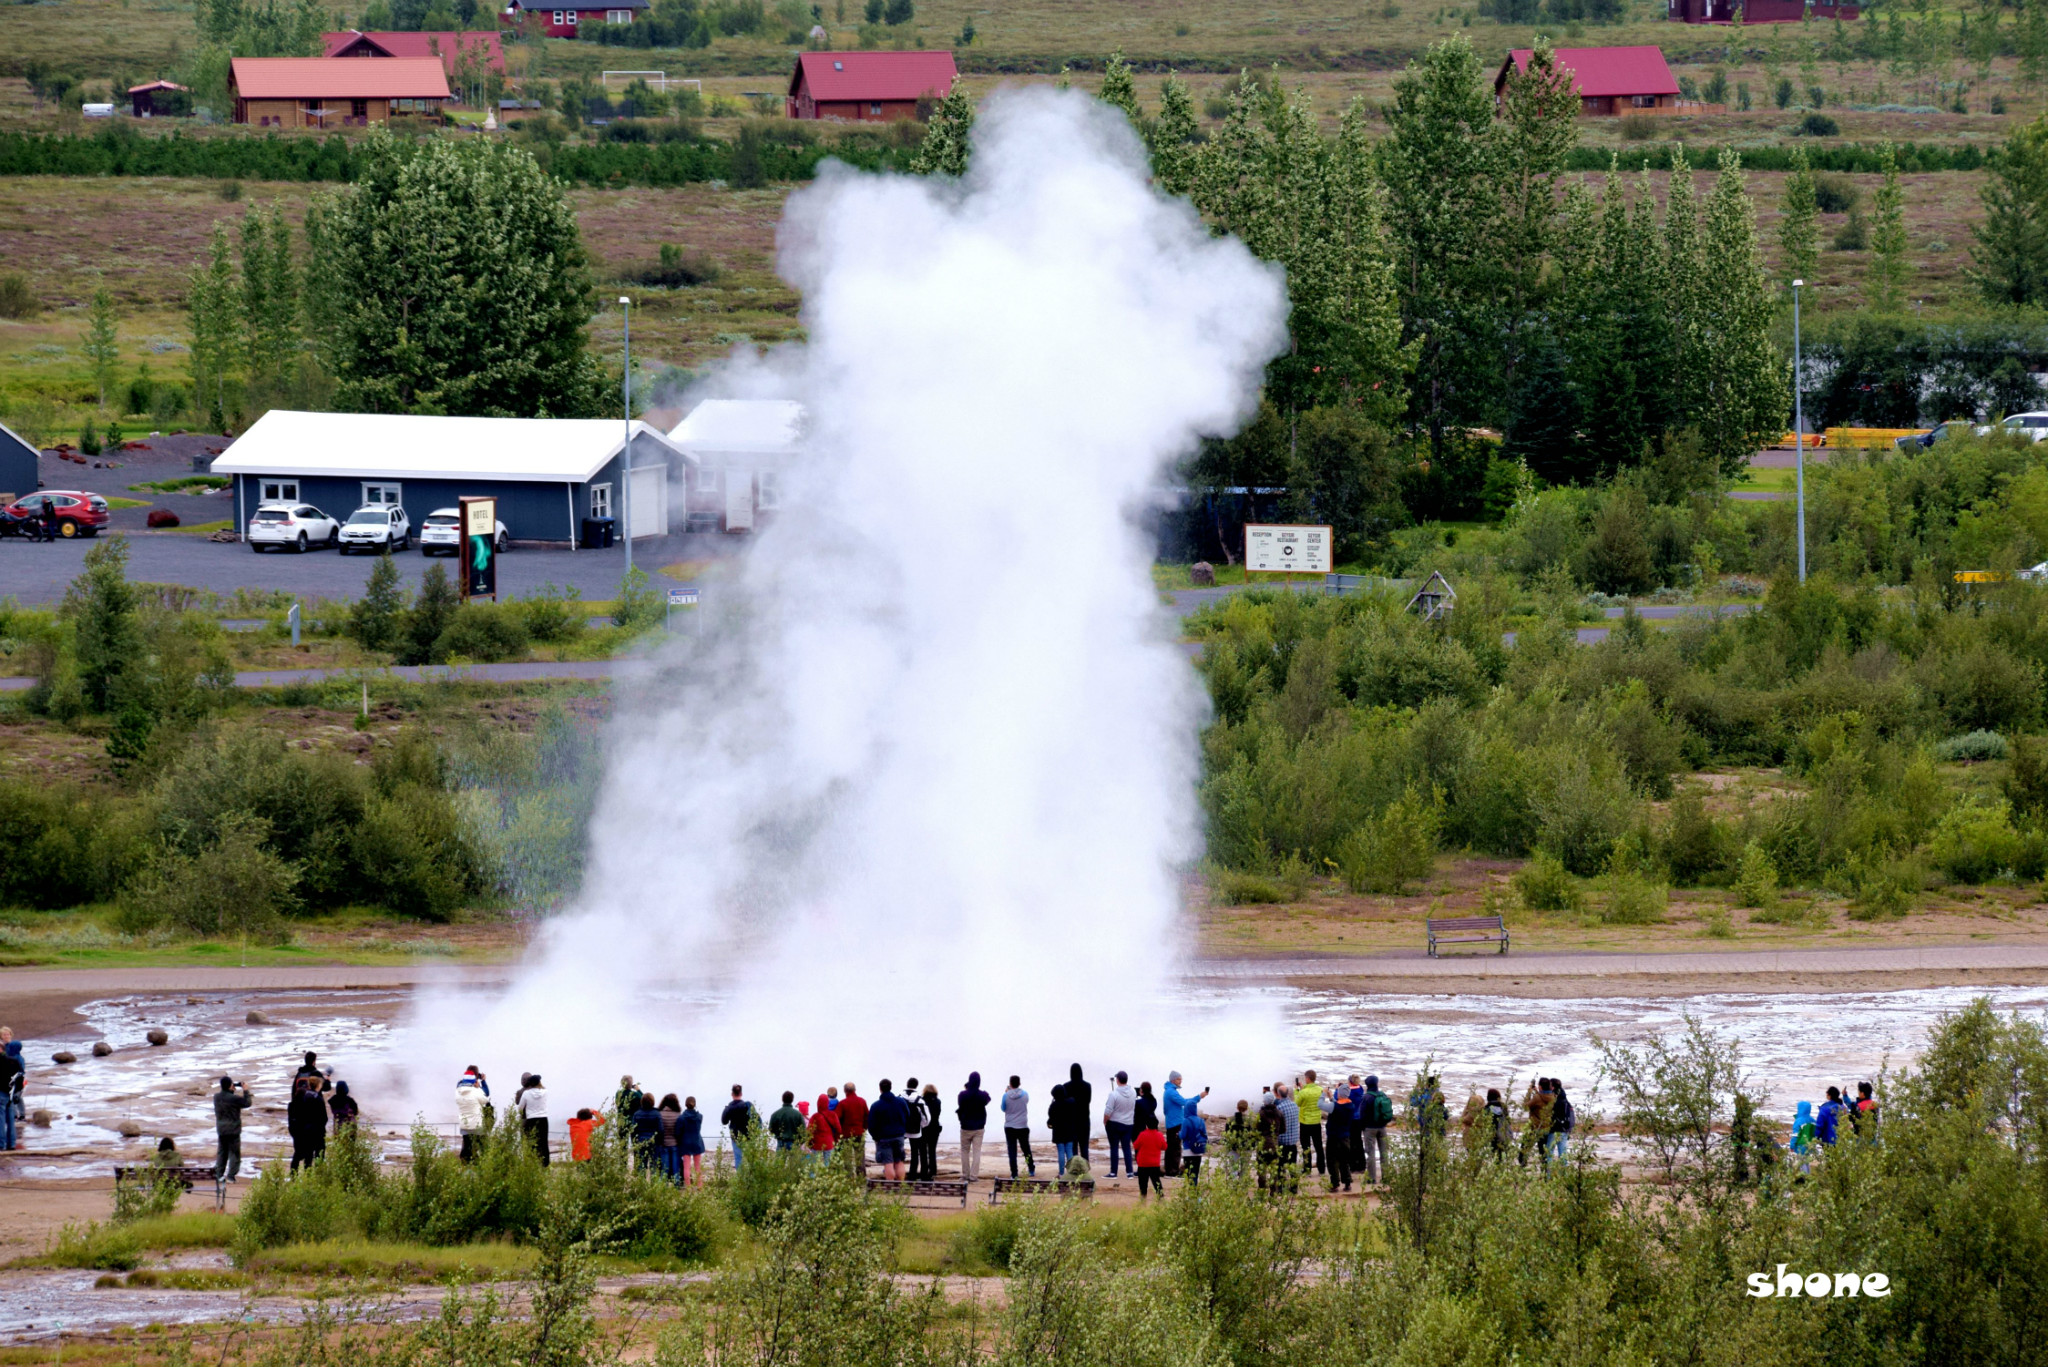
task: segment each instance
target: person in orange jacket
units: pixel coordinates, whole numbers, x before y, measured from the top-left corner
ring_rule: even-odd
[[[578,1110],[575,1117],[567,1122],[570,1141],[570,1153],[572,1161],[588,1161],[590,1157],[590,1138],[592,1130],[607,1123],[605,1117],[586,1107]]]

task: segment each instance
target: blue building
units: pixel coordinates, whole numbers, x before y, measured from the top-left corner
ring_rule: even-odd
[[[237,527],[243,530],[260,502],[304,501],[343,521],[359,506],[385,504],[403,507],[415,527],[435,509],[454,506],[462,495],[496,497],[499,517],[515,541],[572,543],[586,519],[622,518],[626,501],[622,478],[627,425],[618,419],[527,419],[270,411],[211,463],[212,472],[234,477]],[[631,425],[631,516],[635,538],[668,535],[669,486],[685,487],[692,459],[659,430],[636,420]]]
[[[0,424],[0,503],[35,492],[40,486],[39,465],[40,451],[6,426]]]

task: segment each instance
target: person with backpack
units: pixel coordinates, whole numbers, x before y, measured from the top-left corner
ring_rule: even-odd
[[[876,1162],[886,1180],[905,1180],[907,1140],[918,1122],[913,1107],[893,1092],[891,1079],[880,1080],[878,1095],[866,1112],[866,1132],[874,1141]]]
[[[1484,1110],[1488,1121],[1488,1149],[1496,1162],[1503,1161],[1507,1152],[1513,1148],[1514,1138],[1511,1115],[1498,1088],[1488,1088]]]
[[[981,1076],[977,1070],[969,1073],[966,1085],[956,1097],[956,1114],[960,1135],[960,1159],[962,1179],[970,1183],[978,1180],[984,1136],[991,1097],[981,1086]]]
[[[1550,1090],[1548,1078],[1539,1077],[1531,1082],[1522,1102],[1525,1110],[1525,1123],[1518,1161],[1525,1168],[1531,1147],[1536,1150],[1541,1164],[1547,1168],[1548,1156],[1547,1140],[1554,1097]]]
[[[1857,1083],[1857,1100],[1853,1103],[1855,1127],[1859,1136],[1868,1142],[1875,1143],[1878,1135],[1879,1113],[1878,1103],[1874,1099],[1872,1083],[1866,1081]]]
[[[731,1089],[731,1099],[721,1112],[720,1123],[731,1135],[733,1144],[733,1159],[735,1171],[741,1166],[743,1149],[742,1141],[751,1131],[756,1114],[753,1104],[744,1098],[742,1084],[734,1084]]]
[[[912,1180],[936,1181],[938,1174],[937,1152],[942,1130],[943,1104],[935,1084],[926,1083],[916,1103],[921,1112],[921,1127],[913,1151]]]
[[[1027,1176],[1035,1177],[1035,1163],[1030,1146],[1029,1093],[1022,1088],[1020,1075],[1011,1075],[1008,1087],[1001,1097],[1001,1103],[1010,1176],[1014,1179],[1019,1176],[1018,1159],[1020,1151],[1023,1157]]]
[[[1378,1076],[1370,1075],[1365,1078],[1361,1107],[1365,1118],[1359,1137],[1363,1161],[1362,1168],[1371,1184],[1376,1186],[1382,1183],[1388,1160],[1387,1130],[1394,1120],[1394,1104],[1391,1097],[1380,1089]]]
[[[1553,1096],[1549,1136],[1548,1157],[1561,1164],[1566,1159],[1568,1142],[1575,1124],[1575,1112],[1560,1079],[1552,1078],[1550,1082]]]
[[[1180,1173],[1190,1188],[1198,1183],[1208,1145],[1207,1124],[1199,1109],[1201,1097],[1190,1097],[1185,1101],[1180,1135],[1181,1149]],[[1206,1096],[1209,1090],[1205,1088],[1201,1096]]]

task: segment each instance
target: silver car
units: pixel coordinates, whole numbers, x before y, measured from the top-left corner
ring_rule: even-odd
[[[460,550],[463,538],[461,530],[459,509],[442,507],[427,515],[420,524],[419,535],[420,551],[423,556],[442,554],[455,555]],[[509,548],[509,532],[503,521],[495,521],[495,551],[502,556]]]
[[[313,545],[333,547],[339,544],[340,524],[313,506],[303,503],[269,502],[260,504],[252,515],[245,536],[254,553],[270,548],[288,548],[302,554]]]
[[[340,531],[340,549],[343,554],[361,550],[382,553],[407,550],[410,543],[410,524],[403,508],[395,505],[374,505],[358,508]]]

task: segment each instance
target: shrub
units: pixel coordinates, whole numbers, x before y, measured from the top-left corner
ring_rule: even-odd
[[[1936,743],[1933,748],[1933,756],[1943,763],[1977,762],[2007,759],[2010,751],[2006,738],[1997,732],[1977,730],[1963,735],[1951,737]]]
[[[384,651],[395,648],[402,621],[402,597],[399,572],[394,561],[388,556],[379,556],[374,561],[363,596],[353,605],[348,626],[349,635],[366,650]]]
[[[1672,803],[1662,846],[1662,858],[1675,885],[1694,886],[1727,865],[1729,837],[1726,827],[1708,812],[1701,796],[1696,790],[1689,789],[1678,795]]]
[[[0,274],[0,317],[11,319],[25,319],[33,317],[41,311],[41,304],[31,287],[25,274],[17,271]]]
[[[1582,748],[1556,749],[1541,757],[1548,771],[1538,776],[1531,804],[1536,823],[1535,843],[1555,855],[1572,872],[1585,877],[1604,868],[1615,842],[1630,825],[1635,805],[1621,776],[1609,769],[1596,770]]]
[[[1610,875],[1608,896],[1598,911],[1601,924],[1618,925],[1646,925],[1663,923],[1667,907],[1667,893],[1662,885],[1638,875]]]
[[[1656,135],[1657,121],[1654,116],[1640,113],[1633,113],[1623,117],[1620,124],[1621,135],[1625,141],[1642,141],[1651,139]]]
[[[2002,790],[2016,813],[2035,818],[2048,811],[2048,738],[2021,736],[2012,744],[2009,767]]]
[[[434,644],[434,653],[440,658],[495,662],[525,654],[529,640],[524,614],[510,605],[485,602],[472,602],[461,605]]]
[[[395,643],[398,663],[408,665],[439,663],[442,657],[437,653],[442,636],[453,620],[460,605],[459,596],[443,565],[437,563],[426,570],[412,607],[404,616],[402,633]]]
[[[616,626],[629,630],[637,630],[653,626],[661,621],[664,613],[664,594],[650,586],[647,572],[636,567],[623,577],[614,604],[613,621]]]
[[[1902,917],[1910,906],[1915,880],[1879,852],[1865,853],[1832,871],[1829,881],[1830,888],[1847,898],[1851,904],[1848,914],[1851,920],[1866,921]]]
[[[298,869],[263,847],[269,832],[267,821],[244,812],[230,812],[219,818],[217,838],[194,855],[168,850],[128,894],[123,919],[134,925],[170,924],[203,936],[245,934],[261,938],[283,939],[281,919],[297,907]]]
[[[1818,112],[1810,112],[1803,119],[1796,130],[1797,135],[1812,137],[1834,137],[1839,135],[1840,129],[1836,119]]]
[[[1442,797],[1433,791],[1426,800],[1412,785],[1398,799],[1355,830],[1339,847],[1338,862],[1346,881],[1353,891],[1402,894],[1410,883],[1427,877],[1433,869],[1443,817]]]
[[[1862,190],[1845,174],[1834,172],[1820,172],[1814,176],[1817,209],[1825,213],[1848,213],[1860,205]]]
[[[528,598],[517,600],[512,604],[522,616],[527,633],[534,641],[550,644],[562,643],[574,638],[586,628],[586,618],[579,601],[580,591],[573,586],[565,591],[549,583]]]
[[[1275,880],[1264,875],[1218,867],[1211,870],[1210,880],[1217,894],[1227,905],[1278,904],[1286,900],[1283,889]]]
[[[1531,910],[1551,912],[1579,910],[1584,904],[1583,893],[1578,882],[1557,858],[1546,851],[1538,850],[1523,868],[1513,876],[1512,882],[1524,905]]]
[[[1778,872],[1768,854],[1756,841],[1750,841],[1743,849],[1733,886],[1735,906],[1770,910],[1778,904]]]
[[[2021,854],[2020,836],[2011,823],[2009,804],[2002,799],[1990,803],[1973,795],[1949,810],[1936,827],[1928,851],[1932,863],[1955,883],[1980,884],[2014,868]]]

